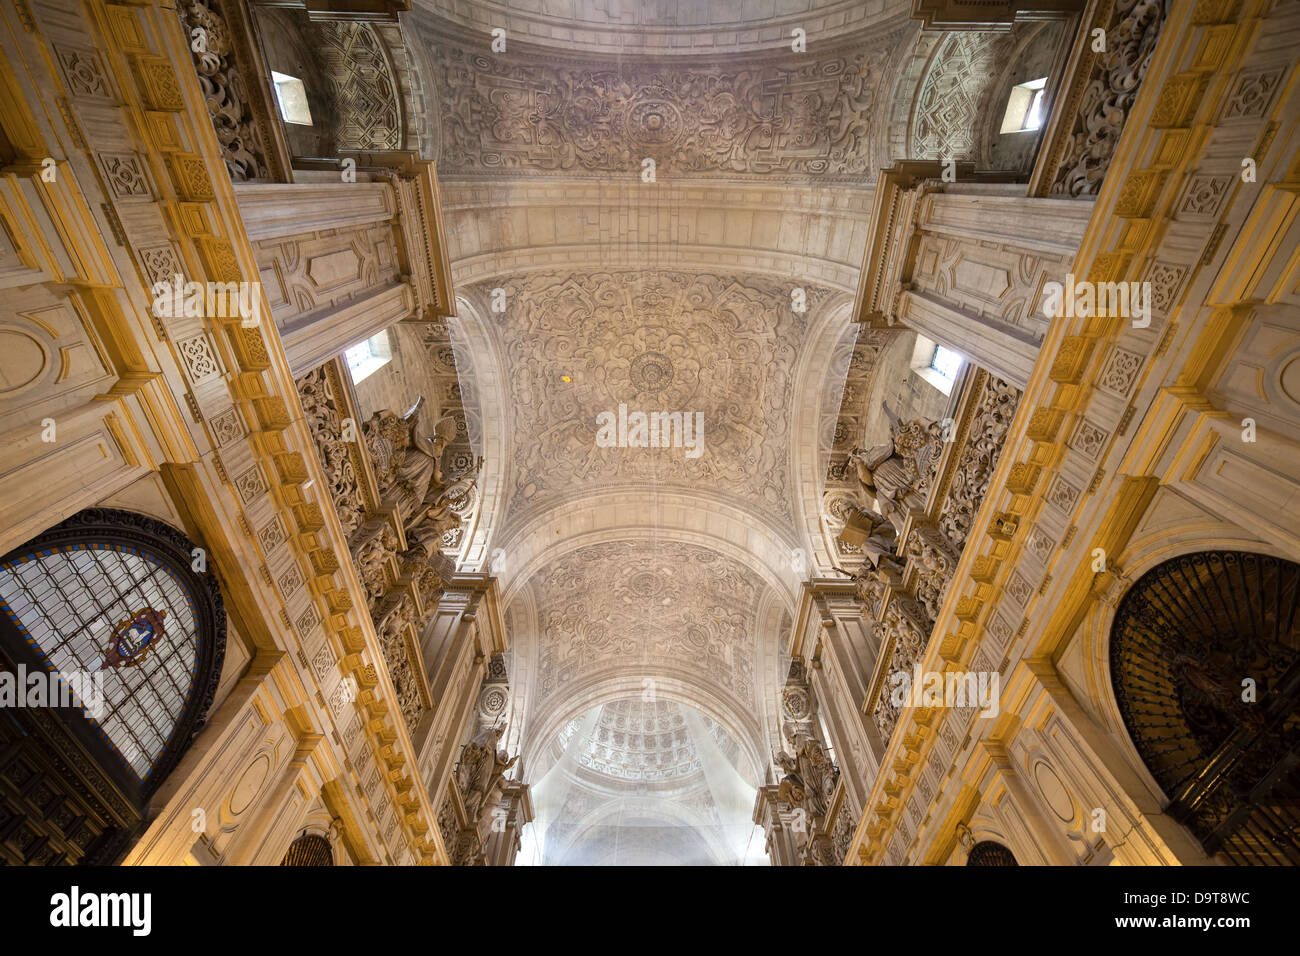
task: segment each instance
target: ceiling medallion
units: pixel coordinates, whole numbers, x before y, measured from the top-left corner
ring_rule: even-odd
[[[627,132],[630,140],[639,146],[663,148],[673,146],[682,133],[684,125],[680,108],[670,101],[667,91],[650,89],[642,91],[634,97],[626,112]]]
[[[632,385],[640,392],[661,392],[672,383],[674,371],[672,361],[660,352],[646,351],[634,358],[630,364],[629,379]]]
[[[632,596],[642,600],[649,600],[658,595],[664,589],[664,583],[660,576],[654,571],[643,571],[635,574],[627,580],[626,585]]]

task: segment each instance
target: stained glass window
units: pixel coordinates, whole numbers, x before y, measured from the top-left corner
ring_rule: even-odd
[[[147,550],[117,543],[89,541],[27,552],[21,549],[0,562],[0,608],[47,667],[69,680],[80,692],[76,701],[102,740],[138,781],[146,780],[170,742],[191,694],[200,657],[194,595],[169,564]]]

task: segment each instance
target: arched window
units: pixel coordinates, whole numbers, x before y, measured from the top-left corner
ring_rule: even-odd
[[[981,841],[973,846],[970,851],[966,862],[966,866],[1018,866],[1013,854],[1006,846],[994,841]]]
[[[0,704],[7,704],[16,722],[0,730],[0,751],[11,733],[27,743],[0,760],[0,810],[23,818],[27,834],[14,841],[0,840],[0,854],[13,862],[37,862],[26,857],[42,836],[61,849],[48,862],[71,862],[91,856],[101,863],[126,849],[146,803],[188,747],[214,697],[224,655],[225,615],[215,579],[205,570],[206,558],[185,536],[161,522],[131,512],[93,508],[83,511],[0,558]],[[91,794],[78,790],[74,815],[30,803],[19,780],[37,773],[58,793],[73,786],[72,766],[91,780]],[[85,753],[93,757],[94,767],[85,766]]]
[[[1112,629],[1110,647],[1111,678],[1119,709],[1139,755],[1170,801],[1166,813],[1188,826],[1209,852],[1237,864],[1300,863],[1300,640],[1300,565],[1268,556],[1238,552],[1205,552],[1186,555],[1158,565],[1136,582],[1122,598]]]
[[[318,834],[304,833],[293,841],[281,862],[280,866],[333,866],[332,852],[328,839]]]

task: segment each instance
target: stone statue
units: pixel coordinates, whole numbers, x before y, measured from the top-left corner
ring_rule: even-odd
[[[505,772],[517,761],[518,757],[510,757],[506,751],[496,746],[505,730],[499,726],[483,730],[466,745],[457,768],[457,783],[471,824],[480,827],[485,818],[497,804],[506,786]]]
[[[878,612],[881,603],[890,590],[901,590],[906,566],[893,554],[882,555],[879,562],[873,567],[864,563],[853,576],[855,594],[873,616]]]
[[[426,400],[421,396],[414,405],[400,418],[389,410],[377,411],[364,426],[365,440],[373,460],[381,494],[394,495],[404,522],[410,522],[431,490],[441,489],[444,480],[439,466],[443,451],[456,438],[456,423],[453,416],[445,416],[429,426],[422,422],[421,415]]]
[[[806,798],[806,789],[798,769],[798,759],[785,751],[779,751],[775,757],[775,761],[785,773],[779,784],[778,797],[781,801],[793,807],[803,809]]]
[[[827,817],[833,796],[838,775],[829,757],[820,743],[802,731],[794,731],[792,737],[793,754],[782,751],[777,754],[775,760],[786,773],[779,785],[778,795],[785,802],[806,812],[810,831]]]
[[[475,487],[475,480],[469,477],[460,479],[449,486],[432,488],[415,513],[405,522],[408,551],[423,555],[425,559],[431,558],[441,550],[444,533],[460,526],[461,520],[458,510]]]
[[[847,512],[845,525],[839,536],[839,540],[843,543],[857,547],[862,551],[867,563],[873,568],[878,566],[882,558],[894,554],[897,540],[897,530],[884,516],[859,508],[853,508]]]
[[[885,405],[884,409],[891,423],[891,441],[865,449],[856,446],[850,453],[849,462],[863,490],[875,500],[878,512],[890,521],[901,532],[908,511],[924,509],[924,497],[932,462],[936,461],[942,442],[942,430],[938,423],[917,420],[904,422]]]

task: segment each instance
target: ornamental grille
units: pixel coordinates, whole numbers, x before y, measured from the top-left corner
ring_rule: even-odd
[[[1007,847],[994,841],[982,841],[973,846],[967,858],[966,866],[1018,866],[1013,854]]]
[[[1300,618],[1297,613],[1300,590],[1300,565],[1268,556],[1237,552],[1205,552],[1182,556],[1155,567],[1132,586],[1121,602],[1111,632],[1110,663],[1117,703],[1140,757],[1172,802],[1167,812],[1193,830],[1208,852],[1237,864],[1300,863]]]
[[[281,866],[333,866],[332,853],[328,840],[323,836],[308,833],[300,836],[292,843],[281,862]]]

